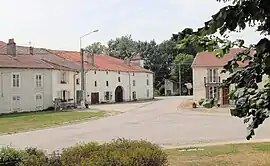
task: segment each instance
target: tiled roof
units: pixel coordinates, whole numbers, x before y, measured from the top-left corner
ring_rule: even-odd
[[[80,68],[80,66],[70,61],[60,57],[48,52],[47,50],[40,48],[33,48],[34,55],[30,55],[29,47],[17,46],[16,47],[16,57],[13,57],[9,55],[7,55],[7,48],[5,43],[5,46],[1,47],[0,50],[0,67],[3,68],[42,68],[49,69],[70,70],[76,70]]]
[[[125,64],[123,60],[110,56],[104,55],[96,55],[98,54],[94,55],[94,66],[91,66],[87,65],[87,59],[85,55],[84,61],[85,59],[85,64],[91,69],[109,70],[112,71],[129,71],[148,72],[152,72],[148,70],[138,66],[132,64],[130,65]],[[81,59],[80,52],[70,51],[66,51],[48,50],[51,52],[59,56],[70,60],[74,62],[81,63]]]
[[[5,44],[6,46],[6,43],[2,41],[0,41],[0,47],[4,46]]]
[[[15,57],[14,57],[7,55],[0,55],[0,68],[28,68],[53,69],[53,66],[41,60],[40,58],[29,55],[18,55]]]
[[[227,62],[231,60],[235,57],[237,53],[244,51],[244,49],[240,48],[232,48],[228,54],[224,55],[225,56],[221,58],[217,58],[213,52],[204,52],[198,53],[193,62],[192,67],[222,67],[227,64]],[[242,67],[246,66],[248,63],[246,60],[245,63],[239,62],[239,66]]]

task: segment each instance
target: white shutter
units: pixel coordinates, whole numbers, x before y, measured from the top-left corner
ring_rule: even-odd
[[[68,85],[69,83],[69,72],[66,72],[66,81]]]
[[[61,91],[57,91],[57,98],[61,98]]]
[[[71,99],[71,96],[70,91],[67,91],[67,99]]]
[[[106,92],[104,92],[104,100],[106,101],[107,100],[106,97]]]
[[[109,94],[109,96],[110,94],[109,99],[112,100],[112,92],[110,90]]]

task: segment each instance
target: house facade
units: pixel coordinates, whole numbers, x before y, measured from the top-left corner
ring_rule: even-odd
[[[145,69],[141,66],[137,64],[133,64],[132,61],[127,59],[123,60],[115,58],[110,56],[104,55],[94,55],[86,53],[85,58],[85,68],[86,70],[85,75],[86,81],[85,85],[86,93],[86,102],[90,104],[110,103],[140,100],[153,99],[153,73],[150,71]],[[81,56],[79,52],[49,50],[56,55],[63,58],[70,60],[77,63],[81,63]],[[80,101],[80,91],[75,95],[79,97],[76,100],[79,105]],[[80,75],[78,79],[80,80]]]
[[[81,56],[79,52],[67,51],[61,51],[29,47],[17,46],[13,39],[10,39],[8,43],[0,45],[0,113],[31,111],[43,110],[54,106],[55,99],[61,99],[62,104],[76,106],[80,105],[82,100],[81,81]],[[85,75],[86,103],[90,104],[109,103],[151,99],[153,98],[153,73],[145,69],[141,66],[142,62],[138,64],[133,64],[131,60],[127,59],[123,60],[104,55],[95,55],[85,54],[85,63],[84,61]]]
[[[229,53],[222,58],[217,58],[214,53],[210,52],[202,52],[197,55],[194,60],[192,65],[193,73],[193,91],[194,100],[198,102],[202,99],[208,99],[212,98],[216,100],[218,104],[223,105],[229,105],[234,104],[234,101],[230,99],[229,95],[231,91],[235,89],[235,85],[231,85],[227,87],[221,87],[221,83],[229,77],[229,73],[221,73],[223,66],[227,64],[227,62],[233,59],[237,53],[244,51],[244,49],[236,48],[232,48]],[[259,88],[263,86],[270,79],[266,76],[263,76],[263,79],[261,83],[258,84]],[[243,69],[249,62],[239,62],[239,70]]]
[[[0,47],[0,113],[18,112],[31,111],[35,111],[47,109],[53,106],[54,98],[60,98],[66,100],[65,102],[74,102],[74,88],[76,88],[74,82],[73,77],[77,72],[73,69],[62,66],[45,60],[38,56],[39,55],[45,55],[41,53],[36,55],[32,54],[33,49],[31,48],[17,47],[15,42],[11,39],[7,45]]]
[[[202,52],[197,55],[194,60],[192,65],[193,73],[193,92],[194,100],[198,102],[202,99],[208,99],[212,98],[216,100],[218,104],[223,105],[228,105],[233,104],[233,100],[232,102],[229,97],[230,92],[234,89],[233,85],[226,87],[220,88],[220,87],[224,80],[228,78],[230,74],[226,73],[221,73],[222,69],[223,71],[223,66],[227,64],[228,61],[233,59],[236,54],[244,50],[237,48],[232,48],[228,54],[227,54],[222,58],[217,58],[213,52]],[[248,64],[244,63],[239,63],[240,68],[242,68],[246,65]]]

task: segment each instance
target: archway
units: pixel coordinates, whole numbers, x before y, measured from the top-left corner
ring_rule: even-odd
[[[115,90],[115,102],[123,102],[123,88],[120,86],[118,86]]]

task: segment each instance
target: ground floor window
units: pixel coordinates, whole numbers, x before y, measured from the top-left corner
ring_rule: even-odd
[[[210,99],[218,99],[218,89],[219,91],[218,87],[214,86],[210,86],[209,88],[208,86],[208,93],[207,91],[208,95],[207,97]]]
[[[147,90],[147,98],[149,98],[150,94],[149,90]]]
[[[58,91],[57,94],[57,98],[59,98],[63,101],[61,102],[66,102],[73,99],[71,99],[71,95],[70,91],[64,90],[60,90],[62,91]]]
[[[106,101],[112,100],[112,92],[108,91],[106,93],[105,91],[104,98]]]

